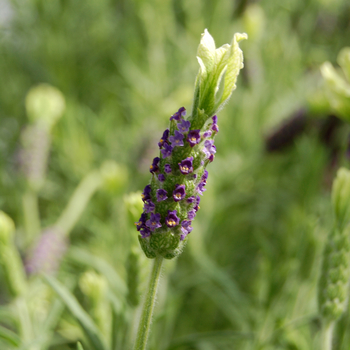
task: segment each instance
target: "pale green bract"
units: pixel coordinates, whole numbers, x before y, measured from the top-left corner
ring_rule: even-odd
[[[349,122],[350,122],[350,48],[345,46],[340,52],[338,56],[338,63],[342,69],[341,71],[334,68],[330,62],[325,62],[321,67],[321,73],[325,81],[325,85],[327,97],[330,104],[332,108],[340,117]]]
[[[344,168],[340,168],[337,173],[337,177],[334,181],[332,191],[332,202],[338,229],[343,230],[350,222],[350,171]]]
[[[200,67],[196,80],[195,87],[195,95],[191,119],[192,127],[200,128],[205,124],[206,120],[222,109],[225,104],[229,99],[233,91],[236,87],[236,82],[239,72],[243,67],[243,52],[239,47],[238,42],[248,38],[247,34],[236,33],[233,37],[231,44],[226,44],[216,49],[214,40],[206,28],[200,42],[197,52],[197,57]]]

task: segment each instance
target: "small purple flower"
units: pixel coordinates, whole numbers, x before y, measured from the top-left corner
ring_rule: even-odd
[[[158,175],[158,179],[160,182],[164,182],[165,180],[165,175],[164,174],[160,174]]]
[[[193,172],[193,166],[192,161],[193,163],[193,157],[189,157],[185,159],[180,163],[178,163],[180,171],[183,175],[186,175],[192,172]]]
[[[136,228],[137,226],[137,231],[140,231],[141,228],[144,227],[147,219],[147,217],[146,213],[142,213],[140,218],[138,222],[135,222]]]
[[[155,207],[154,203],[150,200],[149,200],[145,202],[144,207],[145,208],[143,208],[146,213],[150,213],[154,211]]]
[[[151,213],[150,219],[146,221],[147,228],[148,226],[152,232],[153,231],[158,228],[162,226],[160,223],[160,219],[161,217],[159,213]]]
[[[196,189],[199,194],[202,195],[203,195],[203,191],[204,192],[207,190],[203,187],[205,186],[205,182],[201,181],[198,185]]]
[[[188,219],[192,221],[195,217],[196,216],[196,212],[193,208],[193,210],[188,211]]]
[[[158,144],[159,148],[163,147],[165,143],[168,143],[169,131],[169,129],[166,129],[163,134]]]
[[[147,185],[144,189],[143,193],[141,195],[142,199],[144,202],[151,199],[151,185]]]
[[[159,163],[160,159],[159,157],[155,157],[153,160],[153,162],[150,167],[150,171],[153,175],[153,173],[158,171],[159,169]]]
[[[218,119],[216,115],[215,114],[212,118],[213,123],[216,124],[217,124]]]
[[[177,202],[181,200],[185,197],[186,194],[185,189],[185,185],[179,185],[177,184],[174,191],[173,192],[173,198],[175,202]]]
[[[182,236],[181,234],[180,240],[184,240],[184,239],[193,229],[191,225],[191,221],[187,220],[183,220],[185,221],[182,221],[181,226]]]
[[[168,214],[165,220],[167,226],[170,227],[174,227],[178,225],[180,221],[179,217],[177,215],[177,210],[172,211],[168,210]]]
[[[183,134],[176,130],[175,131],[175,135],[170,137],[169,139],[173,147],[178,146],[182,146],[184,145],[183,140],[184,137]]]
[[[188,121],[182,120],[181,122],[177,124],[178,129],[181,133],[185,133],[188,132],[191,124],[190,121]]]
[[[143,227],[140,229],[140,233],[143,239],[144,238],[149,237],[151,234],[151,230],[147,227]]]
[[[188,134],[187,140],[190,144],[191,147],[193,147],[200,142],[200,131],[199,129],[197,130],[191,130]]]
[[[163,144],[164,149],[161,150],[161,152],[163,156],[163,158],[165,158],[169,157],[172,153],[173,147],[170,145],[166,143]]]
[[[167,199],[168,198],[167,195],[167,191],[163,189],[158,189],[156,193],[157,198],[157,202],[159,202]]]
[[[204,143],[203,153],[204,152],[208,158],[212,155],[216,153],[216,148],[214,144],[214,140],[206,140]]]
[[[204,132],[202,136],[203,138],[207,138],[211,136],[212,135],[212,131],[210,130],[208,130]]]
[[[213,161],[215,157],[214,154],[211,154],[209,158],[208,157],[209,162],[212,162]]]
[[[193,196],[192,196],[188,198],[187,201],[188,203],[192,204],[196,202],[196,198]]]
[[[170,164],[165,164],[164,169],[165,172],[167,173],[171,173],[172,169],[171,171],[171,167]]]

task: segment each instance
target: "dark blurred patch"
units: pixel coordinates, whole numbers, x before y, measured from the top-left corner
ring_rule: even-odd
[[[293,144],[294,140],[304,132],[307,126],[309,119],[305,109],[300,109],[290,117],[286,120],[266,137],[265,142],[265,148],[267,152],[272,152],[281,151],[285,149],[292,144]]]

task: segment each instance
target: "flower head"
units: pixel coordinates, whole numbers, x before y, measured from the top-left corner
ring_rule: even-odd
[[[163,147],[165,143],[168,143],[169,131],[169,129],[166,129],[163,133],[163,134],[158,144],[159,148]]]
[[[185,185],[179,185],[177,184],[173,192],[173,198],[175,202],[181,201],[181,200],[185,198],[186,194],[185,189]]]
[[[161,227],[162,226],[160,222],[161,217],[159,213],[151,213],[150,219],[146,221],[146,225],[152,232],[156,229]]]
[[[193,172],[193,166],[192,161],[193,163],[193,157],[189,157],[185,159],[180,163],[179,164],[180,172],[184,175],[186,175],[192,172]]]
[[[166,143],[163,144],[164,149],[161,150],[161,152],[163,156],[163,158],[167,158],[167,157],[171,156],[173,148],[172,146]]]
[[[191,147],[193,147],[200,142],[200,130],[191,130],[188,134],[187,140],[189,143]]]
[[[164,170],[167,174],[171,173],[172,169],[171,171],[171,167],[170,164],[165,164],[164,169]]]
[[[175,132],[174,136],[171,136],[169,139],[173,147],[178,146],[182,146],[184,145],[183,141],[184,135],[178,131],[176,129]]]
[[[165,220],[167,226],[170,227],[174,227],[178,225],[180,221],[179,217],[177,215],[177,210],[171,211],[169,209],[168,214]]]
[[[144,207],[144,211],[147,213],[153,212],[155,209],[155,204],[150,200],[149,200],[145,202]]]
[[[153,175],[153,173],[158,171],[159,169],[159,165],[158,167],[160,159],[159,157],[155,157],[153,160],[153,161],[150,167],[150,171]]]
[[[181,133],[185,133],[188,132],[191,124],[190,121],[182,120],[181,122],[177,124],[178,129]]]
[[[158,189],[156,193],[157,199],[158,202],[166,200],[168,198],[167,195],[167,191],[163,189]]]
[[[143,193],[141,195],[142,199],[144,202],[151,199],[151,185],[147,185],[144,189]]]

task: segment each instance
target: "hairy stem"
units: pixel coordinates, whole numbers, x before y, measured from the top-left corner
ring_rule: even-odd
[[[334,325],[334,322],[324,323],[322,330],[321,343],[321,350],[332,350],[332,341]]]
[[[30,244],[39,234],[41,229],[40,224],[40,218],[38,206],[38,200],[37,193],[30,189],[27,189],[23,196],[22,200],[23,206],[24,221],[26,236],[26,244]]]
[[[157,290],[159,284],[161,267],[162,266],[163,258],[162,256],[157,256],[155,259],[151,274],[148,288],[146,296],[144,303],[140,321],[135,343],[134,350],[145,350],[146,348],[153,312],[156,298]]]

